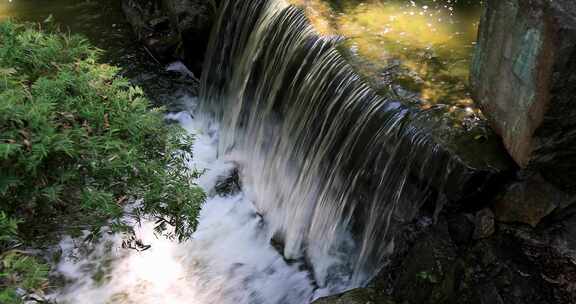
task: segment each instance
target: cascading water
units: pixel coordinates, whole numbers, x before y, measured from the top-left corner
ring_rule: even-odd
[[[217,125],[186,113],[177,113],[168,117],[180,122],[185,128],[196,135],[193,151],[194,159],[189,167],[206,172],[196,181],[210,195],[200,215],[198,229],[190,240],[182,243],[155,235],[153,220],[145,220],[140,223],[134,223],[134,229],[137,237],[148,249],[141,251],[123,248],[124,235],[107,233],[107,229],[103,227],[102,238],[92,243],[86,243],[83,237],[76,238],[66,237],[60,242],[61,256],[55,271],[65,282],[65,288],[50,295],[50,299],[60,304],[127,304],[131,303],[146,304],[217,304],[236,303],[255,304],[278,303],[308,303],[314,296],[314,287],[308,272],[298,263],[287,263],[269,242],[270,231],[245,193],[223,196],[214,194],[215,185],[222,178],[226,178],[234,168],[233,163],[217,157],[215,144],[218,134]]]
[[[242,166],[243,178],[254,187],[253,200],[274,233],[273,241],[282,245],[282,254],[289,259],[304,259],[313,270],[317,285],[335,291],[366,283],[384,263],[387,255],[394,247],[394,229],[402,222],[410,221],[432,193],[433,182],[436,189],[442,188],[441,182],[451,173],[450,161],[441,158],[427,128],[419,127],[418,121],[428,119],[426,113],[411,111],[400,103],[378,95],[361,80],[335,48],[338,37],[320,37],[310,25],[302,11],[281,0],[230,0],[223,3],[220,18],[213,33],[203,76],[201,97],[206,110],[214,113],[222,123],[222,133],[219,145],[220,154],[233,154]]]
[[[404,223],[412,222],[425,202],[442,202],[446,181],[458,176],[454,161],[445,155],[432,138],[429,113],[411,110],[399,102],[378,95],[362,81],[334,47],[340,38],[319,36],[309,24],[302,11],[281,0],[224,0],[211,38],[201,84],[200,110],[175,116],[189,130],[197,134],[192,167],[208,170],[198,181],[210,195],[201,215],[199,228],[190,241],[180,244],[153,236],[152,223],[144,222],[138,229],[139,235],[151,248],[143,252],[121,249],[122,236],[108,234],[100,242],[83,250],[69,237],[62,241],[63,256],[57,270],[68,282],[67,287],[51,297],[61,303],[186,303],[295,304],[308,303],[316,298],[366,284],[384,264],[395,246],[395,237]],[[228,175],[234,164],[239,167],[243,186],[242,193],[226,197],[215,195],[213,189],[217,178]],[[432,209],[439,210],[442,204],[432,204]]]

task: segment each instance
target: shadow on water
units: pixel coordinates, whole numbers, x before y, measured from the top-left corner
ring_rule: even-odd
[[[126,22],[122,13],[120,1],[108,0],[93,1],[65,0],[49,0],[45,1],[25,0],[2,0],[0,4],[0,20],[9,18],[21,21],[38,22],[41,26],[50,23],[59,24],[63,30],[76,34],[81,34],[87,37],[96,46],[106,51],[104,55],[104,60],[116,63],[130,58],[124,58],[126,51],[133,43],[133,38],[130,27]]]

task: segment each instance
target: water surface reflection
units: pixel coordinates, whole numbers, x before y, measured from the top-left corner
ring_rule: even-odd
[[[305,7],[308,15],[319,32],[326,35],[340,35],[346,38],[340,48],[360,73],[378,90],[388,91],[392,88],[401,87],[417,93],[424,108],[437,104],[445,104],[471,110],[476,114],[481,115],[474,107],[468,93],[468,76],[481,10],[481,0],[418,0],[412,1],[390,0],[366,0],[362,1],[344,0],[290,0],[294,3]]]

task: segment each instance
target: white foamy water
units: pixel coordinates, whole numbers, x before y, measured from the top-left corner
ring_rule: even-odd
[[[191,240],[181,243],[154,235],[154,222],[145,222],[135,226],[137,236],[144,244],[151,245],[150,249],[140,252],[130,249],[122,249],[122,235],[105,233],[100,241],[90,244],[82,243],[82,239],[64,238],[60,244],[63,253],[62,258],[56,269],[68,282],[65,288],[50,297],[57,303],[85,304],[122,304],[126,303],[151,304],[207,304],[211,303],[226,304],[300,304],[310,302],[315,291],[308,271],[303,271],[301,263],[287,263],[270,244],[271,234],[263,220],[256,211],[245,191],[228,197],[210,195],[201,211],[199,226]],[[228,176],[234,167],[231,161],[217,157],[216,145],[218,133],[217,126],[201,119],[196,119],[186,112],[168,116],[177,120],[190,132],[196,134],[193,163],[188,164],[193,168],[206,171],[196,182],[210,194],[219,178]]]

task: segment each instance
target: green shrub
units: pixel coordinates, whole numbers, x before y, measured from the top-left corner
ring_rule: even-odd
[[[131,214],[137,217],[146,216],[155,218],[159,233],[171,225],[173,229],[170,235],[182,239],[189,237],[196,227],[198,213],[205,196],[201,189],[190,182],[198,174],[185,167],[191,156],[192,137],[178,126],[164,124],[162,109],[149,109],[149,104],[141,89],[131,86],[127,80],[117,76],[117,68],[98,62],[99,52],[82,37],[35,30],[32,25],[21,25],[9,22],[0,22],[0,303],[21,303],[17,288],[32,291],[43,288],[48,274],[48,266],[16,249],[20,245],[33,245],[51,232],[91,229],[97,232],[102,225],[109,225],[117,229],[129,229],[124,212],[127,203],[136,202]]]
[[[10,217],[22,220],[19,231],[21,237],[32,238],[47,229],[61,229],[72,223],[84,229],[97,227],[111,221],[114,228],[126,228],[122,219],[125,203],[141,200],[134,214],[156,216],[159,229],[174,225],[174,235],[181,239],[188,237],[196,227],[198,213],[205,194],[190,182],[195,174],[186,168],[185,162],[191,155],[192,138],[178,126],[164,124],[162,109],[149,109],[149,104],[141,89],[131,86],[127,80],[117,76],[117,68],[98,62],[99,51],[91,46],[84,38],[55,32],[36,31],[31,25],[21,25],[3,21],[0,25],[0,210]]]
[[[37,259],[16,251],[9,251],[1,255],[0,274],[0,303],[22,303],[21,299],[16,290],[18,288],[28,291],[34,291],[43,289],[46,284],[49,271],[49,266],[38,261]]]
[[[17,288],[21,288],[29,291],[39,290],[44,287],[48,277],[49,267],[35,258],[28,256],[17,250],[10,250],[3,252],[0,251],[0,303],[22,303],[21,299],[17,292]],[[4,212],[0,212],[0,248],[8,248],[18,244],[17,227],[19,221],[9,218]]]

